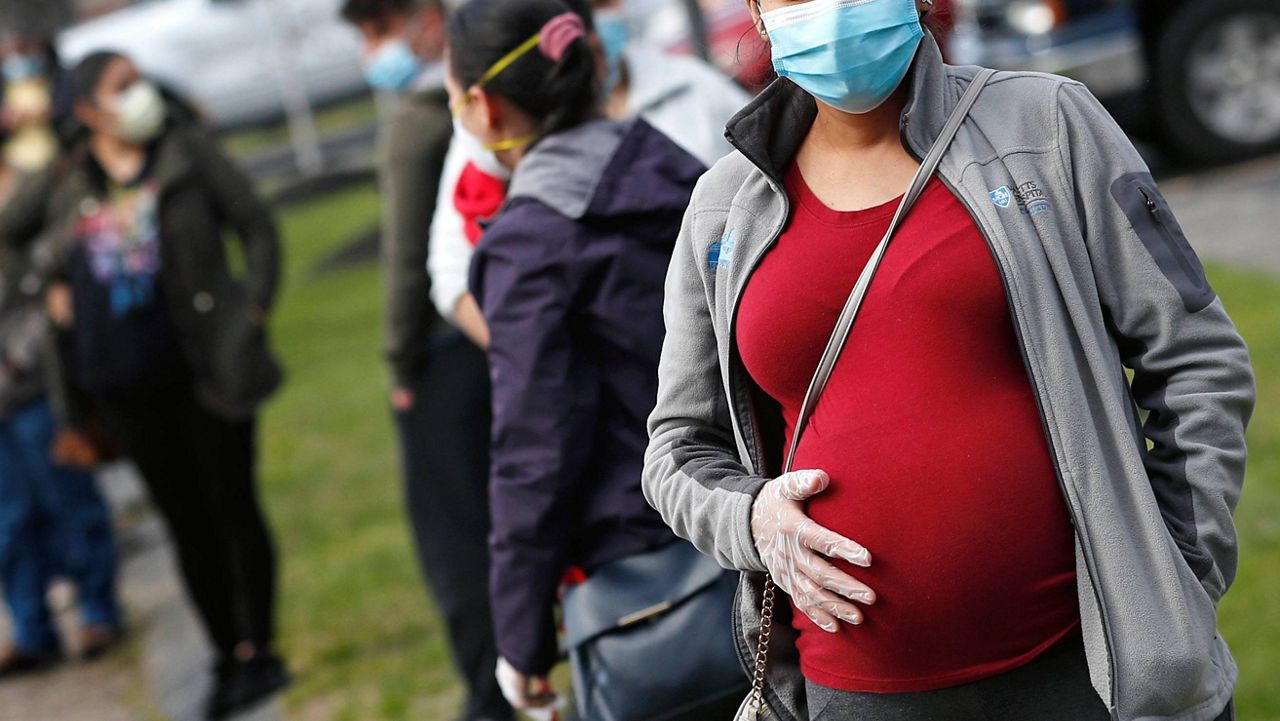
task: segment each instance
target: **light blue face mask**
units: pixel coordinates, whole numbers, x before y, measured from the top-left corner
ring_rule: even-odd
[[[46,56],[39,54],[16,54],[4,59],[2,69],[4,78],[10,82],[17,82],[46,74],[48,64]]]
[[[610,95],[621,79],[621,60],[622,54],[630,38],[629,26],[625,16],[620,11],[610,10],[594,13],[593,20],[596,32],[601,42],[605,57],[607,74],[604,83],[604,92],[606,96]]]
[[[761,17],[770,39],[774,67],[779,76],[787,77],[823,103],[850,113],[866,113],[881,105],[898,87],[907,73],[924,33],[914,0],[812,0],[763,13]]]
[[[423,69],[423,64],[404,39],[397,39],[382,44],[369,59],[365,66],[365,77],[368,84],[377,89],[398,92],[406,91],[419,76]]]

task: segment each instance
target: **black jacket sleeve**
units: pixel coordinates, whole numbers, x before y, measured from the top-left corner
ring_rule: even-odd
[[[218,211],[235,232],[243,247],[245,262],[245,282],[250,303],[256,308],[264,312],[271,310],[278,288],[282,258],[280,238],[272,212],[258,194],[250,179],[232,160],[227,157],[208,134],[200,130],[191,129],[189,139],[193,157],[210,189]]]
[[[597,373],[590,358],[574,346],[576,274],[565,241],[573,226],[539,205],[529,204],[506,215],[487,232],[472,268],[472,285],[491,330],[490,364],[494,407],[490,485],[491,521],[491,598],[499,652],[519,671],[538,676],[550,671],[558,656],[553,615],[558,584],[566,568],[566,546],[574,530],[572,507],[591,452],[592,425],[598,401]]]

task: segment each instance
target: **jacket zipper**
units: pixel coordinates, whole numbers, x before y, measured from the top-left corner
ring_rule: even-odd
[[[742,296],[747,284],[767,253],[773,248],[786,226],[791,213],[791,203],[781,184],[730,137],[731,144],[753,163],[769,180],[770,188],[782,199],[784,211],[782,220],[772,233],[767,243],[757,250],[747,268],[740,288],[734,288],[727,332],[729,347],[729,366],[727,370],[731,392],[739,392],[739,361],[736,344],[736,320]],[[765,457],[757,429],[752,424],[748,447],[754,449],[756,458],[751,459],[757,473],[763,474]],[[735,607],[731,620],[737,653],[742,657],[743,649],[741,643],[743,624]],[[776,717],[785,718],[769,701],[770,688],[766,674],[763,701]],[[737,423],[746,438],[746,425],[735,402],[730,399],[731,411],[737,419]],[[754,653],[748,647],[746,656],[739,659],[750,673],[754,662]]]
[[[1048,424],[1038,380],[1030,362],[1026,347],[1026,343],[1019,321],[1019,316],[1010,292],[1010,284],[1007,270],[997,253],[993,242],[967,200],[950,181],[939,172],[937,176],[971,216],[986,244],[1000,275],[1007,306],[1012,318],[1019,351],[1032,388],[1041,422],[1042,429],[1051,450],[1057,447]],[[1107,612],[1095,581],[1096,575],[1093,571],[1091,549],[1086,546],[1080,532],[1081,527],[1068,493],[1058,455],[1055,451],[1051,454],[1057,480],[1073,525],[1075,535],[1081,543],[1082,552],[1095,602],[1098,607],[1108,653],[1110,684],[1110,714],[1112,719],[1118,719],[1116,671],[1117,667]],[[904,145],[915,158],[915,153],[906,142],[904,122],[902,129]]]
[[[1153,223],[1164,240],[1189,281],[1200,288],[1199,273],[1193,269],[1183,253],[1178,251],[1176,240],[1166,224],[1159,204],[1151,193],[1143,185],[1138,185],[1137,190],[1144,200],[1145,205]]]

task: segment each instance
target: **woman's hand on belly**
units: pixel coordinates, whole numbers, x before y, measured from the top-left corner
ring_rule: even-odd
[[[754,501],[751,522],[752,534],[760,556],[777,586],[790,595],[795,605],[819,627],[831,633],[838,632],[840,620],[856,625],[863,621],[862,612],[853,602],[869,605],[875,602],[874,591],[830,563],[826,558],[838,558],[860,567],[870,567],[871,556],[864,547],[814,522],[805,512],[804,501],[828,488],[830,480],[826,472],[810,470],[791,472],[767,483]]]

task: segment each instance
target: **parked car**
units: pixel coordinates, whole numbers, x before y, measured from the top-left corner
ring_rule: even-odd
[[[1066,74],[1085,83],[1105,102],[1136,96],[1169,145],[1187,157],[1203,160],[1222,160],[1249,157],[1280,146],[1280,0],[952,0],[955,25],[949,47],[952,61]]]
[[[216,125],[223,128],[271,121],[284,115],[285,85],[296,80],[311,101],[318,104],[341,100],[367,91],[359,64],[360,45],[356,33],[338,17],[340,0],[145,0],[69,28],[59,36],[59,50],[70,64],[96,50],[121,50],[133,58],[146,73],[194,103]]]

